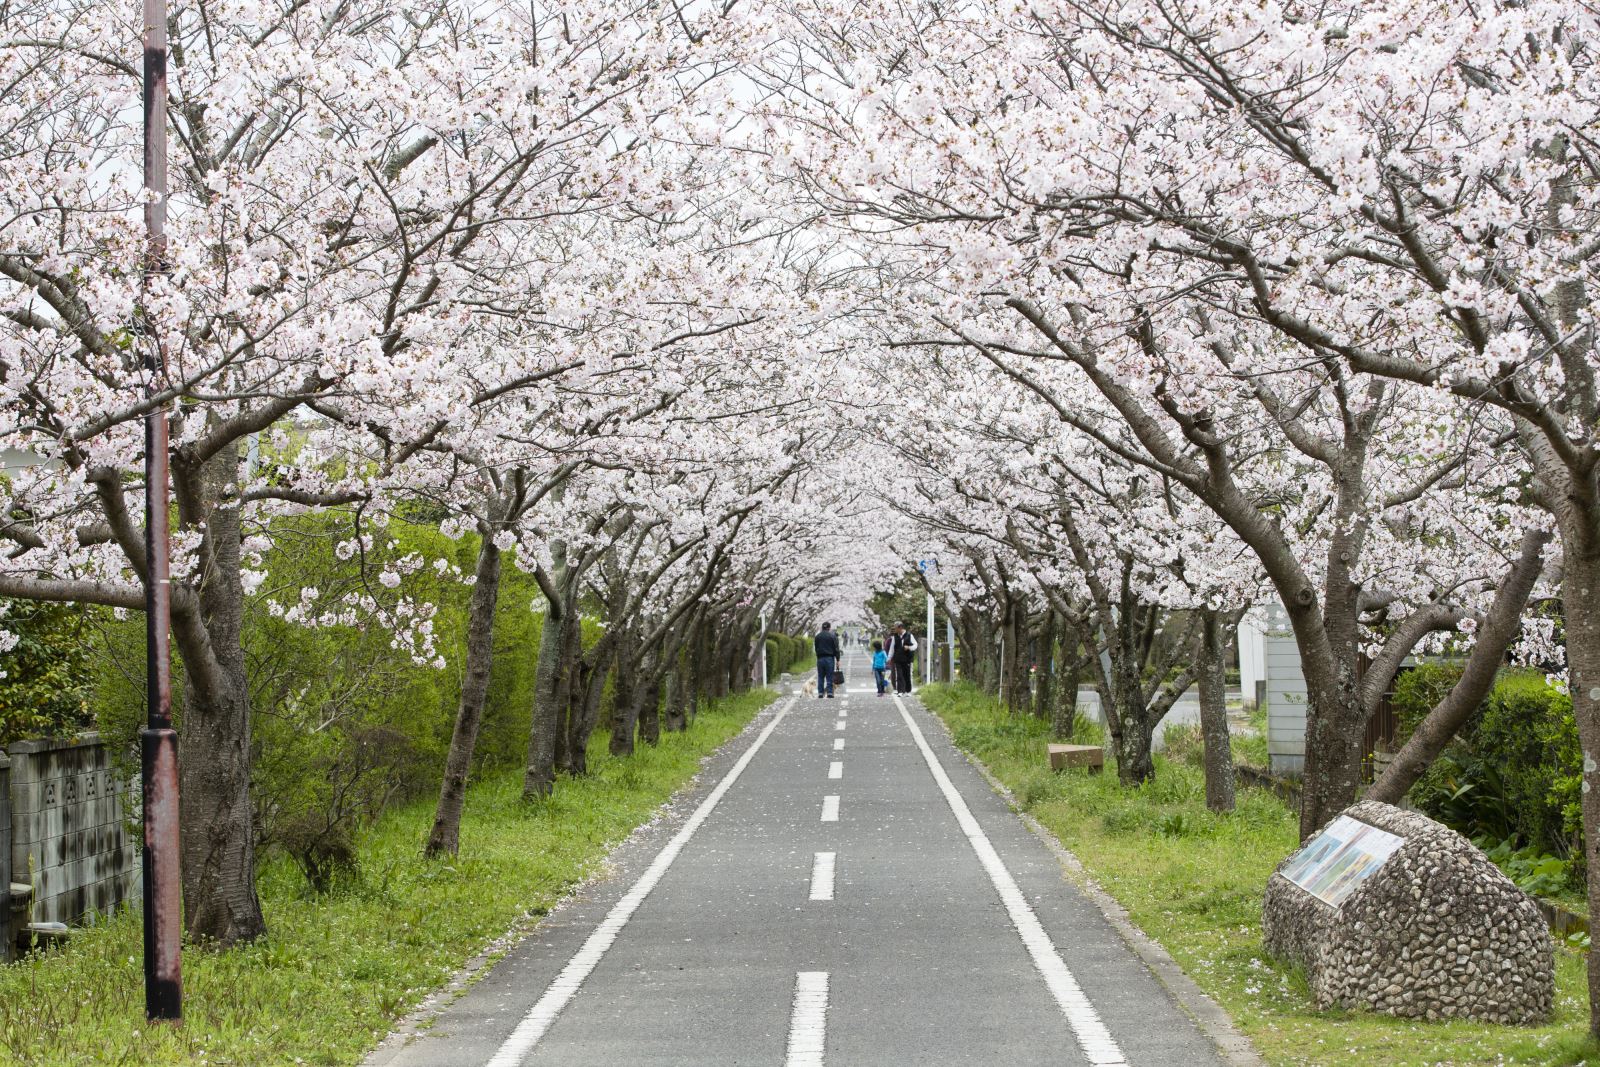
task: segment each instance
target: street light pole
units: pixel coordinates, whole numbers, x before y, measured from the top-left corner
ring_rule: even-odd
[[[171,604],[168,485],[168,424],[164,404],[153,407],[145,419],[147,691],[148,724],[141,734],[143,825],[144,964],[147,1019],[181,1020],[181,893],[179,867],[177,736],[172,726],[170,636]],[[147,238],[144,278],[147,297],[150,280],[166,272],[168,46],[166,0],[143,0],[144,52],[144,183],[147,195],[144,210]],[[159,330],[146,330],[148,391],[151,396],[162,390],[165,367]]]

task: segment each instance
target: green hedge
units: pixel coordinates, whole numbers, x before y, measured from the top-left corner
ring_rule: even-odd
[[[1549,685],[1542,673],[1531,670],[1503,670],[1488,697],[1411,794],[1414,804],[1429,814],[1472,838],[1514,842],[1559,856],[1581,855],[1581,755],[1570,697]],[[1397,678],[1394,705],[1405,736],[1460,678],[1459,664],[1426,662]]]
[[[245,608],[244,650],[252,686],[253,796],[261,850],[292,856],[316,888],[329,886],[333,867],[349,856],[356,833],[389,807],[436,792],[452,730],[464,666],[469,586],[432,566],[441,559],[467,577],[473,573],[479,544],[475,534],[452,541],[433,525],[391,520],[361,558],[339,560],[335,545],[349,535],[349,516],[327,513],[276,520],[272,545],[262,560],[269,577]],[[533,578],[509,564],[503,571],[496,619],[495,660],[475,758],[474,775],[520,763],[526,749],[544,604]],[[131,755],[144,717],[143,616],[136,613],[117,621],[105,612],[91,642],[92,705],[101,731],[119,751]],[[437,605],[432,627],[443,666],[415,663],[407,652],[394,646],[392,632],[360,615],[353,625],[307,626],[278,617],[268,607],[269,597],[294,602],[293,592],[309,586],[338,596],[350,591]],[[427,562],[389,592],[372,577],[389,565],[415,554]],[[175,719],[183,729],[182,684],[174,685]],[[586,624],[586,640],[599,631]]]
[[[28,738],[69,738],[93,725],[89,697],[94,673],[88,644],[92,609],[62,604],[43,604],[0,599],[0,627],[18,638],[8,650],[0,653],[0,746]]]
[[[811,654],[811,645],[809,637],[771,633],[766,638],[767,670],[767,681],[771,682],[797,664],[804,662]]]

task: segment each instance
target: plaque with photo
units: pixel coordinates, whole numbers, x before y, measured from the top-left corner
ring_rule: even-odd
[[[1342,814],[1327,825],[1282,871],[1287,879],[1332,907],[1338,908],[1360,883],[1377,871],[1404,842],[1402,838]]]

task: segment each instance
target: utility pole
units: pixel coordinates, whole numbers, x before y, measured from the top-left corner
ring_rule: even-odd
[[[143,825],[143,915],[146,1010],[148,1020],[181,1020],[181,895],[179,857],[179,806],[176,733],[172,726],[170,636],[171,604],[168,485],[168,424],[164,404],[151,409],[145,420],[147,689],[148,724],[141,734]],[[143,208],[147,234],[144,286],[147,299],[151,280],[166,273],[168,45],[166,0],[143,0],[144,54],[144,183],[148,198]],[[166,367],[159,329],[145,329],[147,390],[151,396],[162,390]]]

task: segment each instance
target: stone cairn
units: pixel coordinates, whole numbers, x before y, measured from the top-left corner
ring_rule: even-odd
[[[1545,920],[1534,902],[1463,836],[1421,814],[1374,802],[1359,802],[1343,814],[1404,839],[1404,843],[1335,909],[1284,877],[1285,860],[1267,883],[1264,906],[1264,939],[1268,953],[1304,966],[1318,1009],[1337,1007],[1422,1019],[1463,1018],[1502,1024],[1530,1024],[1549,1018],[1554,1000],[1553,947]]]

